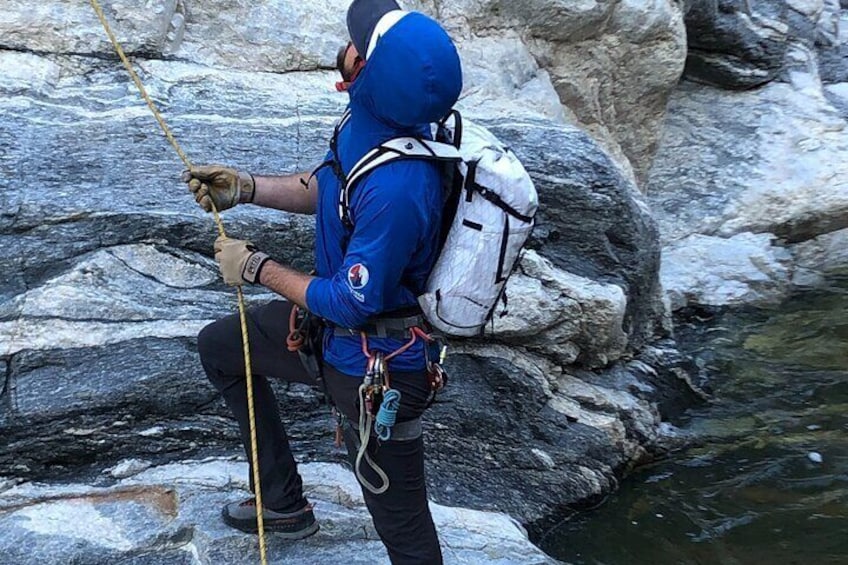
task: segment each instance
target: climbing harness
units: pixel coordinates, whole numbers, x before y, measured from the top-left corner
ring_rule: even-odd
[[[392,439],[412,439],[421,435],[420,417],[411,422],[397,423],[397,416],[402,396],[400,390],[392,389],[387,361],[409,350],[420,338],[429,344],[441,339],[423,331],[417,324],[423,323],[421,316],[409,316],[405,318],[383,318],[366,327],[365,331],[335,327],[333,332],[344,337],[359,335],[363,353],[366,358],[366,372],[358,391],[359,410],[358,431],[359,445],[354,466],[356,475],[363,487],[377,495],[387,492],[390,483],[386,474],[373,460],[367,452],[371,439],[371,428],[380,441],[388,441]],[[307,312],[302,312],[296,305],[292,307],[289,319],[288,351],[300,353],[303,366],[316,380],[325,398],[330,399],[322,374],[318,351],[320,347],[316,339],[322,332],[315,333],[315,328],[324,329],[325,323],[316,324],[314,316]],[[440,360],[434,363],[430,358],[429,346],[424,348],[428,378],[432,395],[426,406],[432,405],[436,395],[447,384],[447,376],[441,365],[444,361],[446,345],[440,347]],[[401,333],[400,328],[405,328],[404,334],[409,336],[407,343],[389,355],[370,351],[368,344],[368,334],[380,337],[393,337]],[[334,444],[338,449],[342,446],[345,425],[348,419],[333,405],[332,413],[336,421]],[[380,478],[381,486],[376,486],[364,476],[361,469],[363,460]]]
[[[240,319],[246,379],[248,407],[250,426],[251,456],[257,512],[257,523],[259,538],[260,560],[263,565],[267,565],[267,558],[259,466],[253,383],[244,298],[242,287],[237,285],[238,310]],[[89,0],[113,47],[132,79],[140,94],[150,109],[167,139],[187,168],[191,169],[191,162],[176,140],[160,112],[150,97],[141,81],[114,34],[107,20],[98,0]],[[212,202],[213,217],[220,237],[226,237],[226,233],[218,211]]]
[[[372,427],[379,441],[390,441],[394,435],[396,440],[419,437],[421,428],[420,418],[403,424],[397,424],[397,414],[400,407],[401,397],[400,391],[392,388],[388,365],[390,360],[408,350],[420,339],[425,341],[425,354],[427,366],[427,372],[432,394],[427,406],[433,403],[436,395],[447,383],[447,376],[440,363],[430,361],[429,345],[439,339],[425,332],[418,325],[408,329],[410,338],[404,345],[388,355],[378,351],[370,351],[368,344],[368,334],[364,331],[360,332],[362,351],[367,360],[365,375],[358,391],[359,407],[359,420],[358,425],[359,445],[354,467],[356,475],[363,487],[376,495],[384,494],[390,486],[388,475],[373,461],[368,452]],[[362,460],[374,471],[381,481],[381,486],[376,486],[366,479],[362,471]],[[336,442],[338,446],[344,421],[343,415],[337,418]],[[441,362],[446,354],[446,345],[440,348]],[[405,426],[407,434],[397,434],[399,426]]]
[[[425,323],[420,314],[404,317],[388,317],[379,319],[358,330],[337,327],[333,328],[334,334],[343,337],[360,336],[363,355],[367,358],[364,379],[358,390],[359,414],[357,433],[359,442],[354,468],[355,474],[364,488],[377,495],[385,493],[390,485],[387,475],[373,460],[367,450],[371,440],[372,427],[379,441],[388,441],[392,439],[413,439],[421,435],[421,418],[400,424],[396,422],[402,396],[400,391],[392,388],[387,361],[407,351],[420,339],[427,343],[424,347],[427,373],[431,394],[426,407],[431,406],[438,392],[446,386],[448,378],[443,368],[447,347],[442,338],[425,332],[419,326]],[[321,387],[325,398],[330,398],[321,374],[321,364],[318,358],[319,345],[315,338],[314,327],[323,329],[328,322],[315,323],[316,318],[308,312],[302,312],[295,304],[292,308],[289,318],[288,350],[300,353],[303,366],[316,380]],[[390,354],[369,350],[368,335],[384,338],[408,336],[408,341],[401,347]],[[334,405],[332,411],[336,424],[334,443],[338,449],[342,446],[345,425],[348,419]],[[379,476],[381,486],[375,486],[362,473],[362,460]],[[429,344],[440,342],[438,361],[432,361]]]

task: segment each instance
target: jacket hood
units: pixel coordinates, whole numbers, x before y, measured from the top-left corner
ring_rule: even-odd
[[[366,118],[355,114],[364,113],[375,121],[374,127],[389,137],[419,130],[424,126],[443,118],[457,102],[462,89],[462,74],[459,56],[455,46],[445,31],[437,22],[423,14],[410,12],[399,18],[396,12],[387,16],[391,21],[389,27],[372,40],[365,67],[349,90],[351,100],[352,118]]]

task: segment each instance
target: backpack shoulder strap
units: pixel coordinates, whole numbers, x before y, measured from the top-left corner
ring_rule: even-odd
[[[461,162],[462,158],[458,148],[452,145],[413,137],[401,137],[390,140],[371,150],[357,162],[347,175],[346,180],[339,195],[338,210],[340,218],[347,228],[351,229],[353,225],[350,215],[350,205],[351,195],[357,183],[373,170],[387,163],[399,160],[415,159],[442,162]]]
[[[438,133],[437,139],[441,136],[448,142],[455,146],[458,150],[462,146],[463,136],[463,119],[461,114],[458,110],[454,109],[441,120],[437,123]]]

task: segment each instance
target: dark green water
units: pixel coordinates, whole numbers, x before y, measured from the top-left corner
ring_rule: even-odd
[[[720,317],[693,339],[696,356],[712,375],[713,402],[689,412],[680,426],[696,437],[696,446],[635,474],[599,509],[582,515],[551,532],[543,541],[544,549],[561,560],[576,564],[848,564],[848,278],[836,281],[826,290],[799,294],[775,310],[727,314]]]

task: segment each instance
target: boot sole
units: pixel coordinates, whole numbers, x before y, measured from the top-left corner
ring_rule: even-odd
[[[275,524],[275,520],[266,520],[264,524],[266,532],[273,532],[276,537],[288,540],[297,540],[304,539],[313,535],[320,530],[320,524],[316,521],[301,530],[291,531],[289,524]],[[258,528],[255,520],[247,521],[237,520],[225,514],[223,514],[223,521],[229,526],[245,533],[252,534],[258,534]]]

